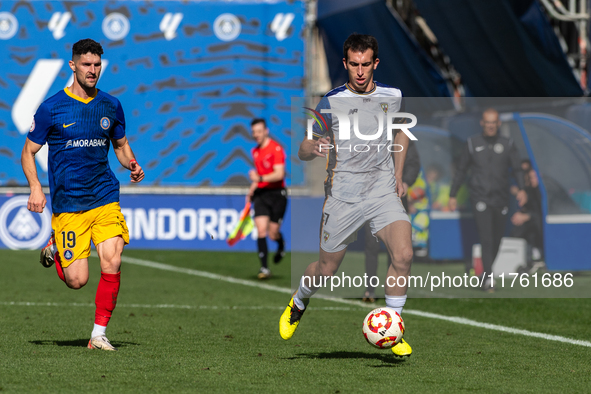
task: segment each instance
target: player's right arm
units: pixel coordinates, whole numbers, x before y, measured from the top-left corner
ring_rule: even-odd
[[[35,154],[41,149],[42,145],[36,143],[27,138],[21,156],[21,164],[30,188],[30,194],[27,207],[30,211],[42,213],[47,201],[40,182],[38,178],[37,170],[35,162]]]
[[[251,202],[255,191],[257,189],[258,183],[259,182],[251,182],[251,185],[250,185],[248,194],[246,196],[246,203]]]
[[[42,213],[46,204],[46,198],[42,190],[41,184],[38,177],[35,160],[35,156],[47,141],[52,127],[52,118],[48,105],[44,102],[38,108],[34,116],[32,124],[25,142],[21,156],[21,164],[29,185],[31,191],[28,202],[28,209],[33,212]]]
[[[308,161],[312,160],[317,157],[326,157],[326,155],[330,150],[330,137],[322,137],[317,140],[305,138],[300,145],[298,153],[299,158],[304,161]]]
[[[330,108],[330,103],[327,97],[323,97],[316,107],[316,111],[310,108],[306,108],[315,114],[315,116],[313,115],[316,121],[313,125],[311,134],[310,135],[308,129],[303,141],[300,145],[298,152],[298,157],[304,161],[310,161],[318,157],[325,157],[331,148],[335,148],[331,144],[331,139],[328,133],[332,125],[332,117],[330,113],[322,114],[322,110]]]

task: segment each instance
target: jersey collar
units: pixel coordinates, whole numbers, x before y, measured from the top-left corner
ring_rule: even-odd
[[[65,89],[64,87],[64,92],[70,97],[74,99],[83,103],[87,104],[91,101],[96,97],[98,93],[98,89],[95,88],[95,93],[90,97],[86,99],[82,99],[82,98],[74,94],[69,91],[68,87],[66,87]]]
[[[377,86],[377,85],[374,80],[373,83],[373,87],[370,91],[362,93],[356,91],[350,87],[348,81],[345,85],[348,90],[353,93],[359,95],[368,95],[372,93],[376,90]]]

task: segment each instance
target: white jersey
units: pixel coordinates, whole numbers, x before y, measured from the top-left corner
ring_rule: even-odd
[[[388,114],[391,123],[393,114],[401,111],[402,101],[402,92],[398,89],[375,82],[375,88],[369,92],[361,94],[354,91],[346,84],[327,93],[316,108],[317,122],[313,128],[313,138],[329,137],[332,147],[327,157],[327,170],[328,174],[325,184],[326,194],[344,202],[358,202],[368,198],[379,197],[396,192],[396,185],[394,163],[391,155],[393,150],[397,150],[393,140],[396,130],[391,133],[391,139],[388,138],[387,127]],[[343,130],[339,129],[342,124]]]

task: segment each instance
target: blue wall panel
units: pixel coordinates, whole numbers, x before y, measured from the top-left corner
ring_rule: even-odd
[[[291,132],[290,97],[303,96],[304,54],[303,29],[304,8],[300,1],[255,2],[251,3],[156,1],[84,2],[56,1],[37,1],[31,2],[1,1],[0,6],[0,156],[0,185],[27,185],[20,166],[20,153],[34,113],[41,102],[69,84],[72,73],[68,66],[73,43],[83,38],[92,38],[101,43],[105,51],[103,71],[98,87],[119,98],[125,111],[127,123],[127,135],[137,156],[147,173],[145,183],[151,185],[194,185],[215,186],[248,184],[246,173],[252,165],[250,151],[254,144],[250,137],[250,119],[261,116],[267,119],[273,137],[289,152]],[[130,182],[124,170],[120,168],[113,154],[111,163],[122,183]],[[288,185],[293,171],[302,182],[301,167],[288,168]],[[43,184],[47,184],[46,168],[40,163],[40,177]]]

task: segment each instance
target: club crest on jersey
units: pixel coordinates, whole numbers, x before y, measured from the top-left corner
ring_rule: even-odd
[[[380,107],[382,108],[383,112],[387,114],[388,110],[388,103],[380,103]]]
[[[72,259],[73,257],[73,252],[71,250],[67,249],[66,249],[63,254],[63,257],[68,261]]]
[[[109,118],[105,117],[103,117],[100,121],[100,123],[101,127],[105,130],[109,129],[110,125],[110,121]]]
[[[499,154],[503,153],[504,150],[504,146],[500,143],[496,143],[498,144],[495,144],[493,149],[495,153]]]

